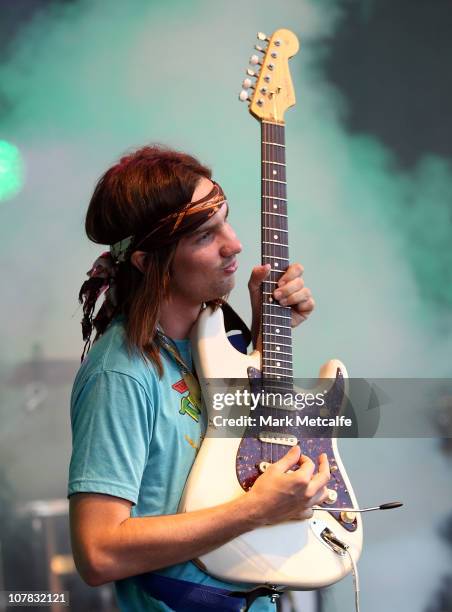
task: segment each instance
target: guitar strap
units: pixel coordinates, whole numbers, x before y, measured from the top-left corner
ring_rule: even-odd
[[[164,603],[172,609],[178,612],[210,612],[214,609],[229,612],[247,612],[257,598],[267,596],[276,601],[283,593],[274,588],[266,586],[261,586],[248,591],[230,591],[226,589],[199,584],[153,573],[140,575],[141,587],[154,598]]]
[[[228,334],[228,338],[235,348],[243,353],[247,353],[247,348],[251,342],[252,338],[250,330],[241,318],[227,302],[223,302],[221,306],[223,312],[225,328]]]
[[[176,362],[180,368],[181,374],[186,384],[190,391],[190,395],[195,405],[201,407],[202,402],[200,385],[196,375],[185,362],[173,340],[167,336],[159,326],[156,333],[160,344]],[[239,351],[245,354],[247,353],[247,348],[251,340],[251,334],[246,325],[237,313],[225,302],[221,305],[223,313],[225,329],[228,335],[229,342]]]

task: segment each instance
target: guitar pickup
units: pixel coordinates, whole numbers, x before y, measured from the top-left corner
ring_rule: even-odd
[[[292,447],[297,445],[298,441],[296,437],[292,435],[286,433],[272,432],[262,432],[258,434],[258,439],[262,442],[267,443],[278,444]]]

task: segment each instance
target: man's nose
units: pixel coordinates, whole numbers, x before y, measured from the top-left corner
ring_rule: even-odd
[[[220,253],[222,257],[230,257],[239,253],[242,251],[242,246],[235,233],[233,229],[229,226],[226,231],[225,239],[221,248]]]

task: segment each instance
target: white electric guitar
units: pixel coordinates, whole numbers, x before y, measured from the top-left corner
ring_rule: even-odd
[[[249,70],[248,75],[256,77],[248,110],[261,122],[261,153],[262,175],[261,209],[262,219],[262,264],[271,263],[271,274],[262,287],[262,351],[246,355],[235,350],[226,336],[222,311],[207,308],[201,314],[191,337],[195,362],[209,419],[207,432],[187,482],[180,508],[183,513],[217,505],[245,495],[268,464],[281,458],[292,445],[300,444],[303,453],[314,459],[322,452],[326,452],[331,466],[331,479],[328,485],[329,498],[310,520],[285,522],[246,533],[196,560],[210,574],[225,581],[277,585],[302,590],[316,589],[337,582],[351,570],[350,554],[356,562],[362,549],[362,522],[359,514],[349,510],[357,507],[357,502],[337,449],[336,438],[318,437],[307,427],[282,425],[278,418],[260,428],[243,426],[235,438],[222,436],[214,422],[219,413],[213,406],[213,394],[218,391],[213,381],[220,379],[250,379],[274,387],[304,394],[304,389],[293,389],[291,326],[291,309],[280,305],[271,298],[278,279],[289,264],[284,125],[284,111],[296,103],[287,60],[298,51],[298,39],[292,32],[280,28],[269,39],[260,33],[257,38],[268,42],[261,61],[254,55],[250,62],[261,65],[258,75]],[[339,360],[331,360],[321,368],[317,385],[307,391],[325,393],[326,405],[321,411],[332,418],[340,412],[346,390],[346,369]],[[288,410],[259,406],[251,415],[287,416]],[[242,90],[241,99],[248,99],[248,93]],[[247,79],[243,85],[250,89],[251,81]]]

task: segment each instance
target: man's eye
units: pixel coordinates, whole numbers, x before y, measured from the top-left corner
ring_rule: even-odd
[[[210,231],[207,231],[200,235],[200,237],[195,241],[198,243],[199,243],[205,240],[210,237],[211,233]]]

